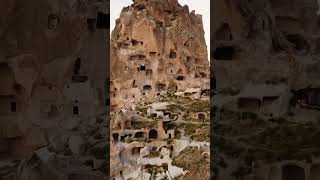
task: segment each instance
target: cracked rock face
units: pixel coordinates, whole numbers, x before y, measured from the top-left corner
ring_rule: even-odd
[[[138,180],[151,179],[209,179],[209,129],[210,125],[209,98],[209,65],[207,49],[205,42],[201,15],[190,12],[188,6],[180,6],[177,0],[137,0],[131,6],[123,8],[111,37],[111,82],[110,86],[111,104],[111,132],[110,137],[111,143],[110,154],[111,178],[118,179],[134,179]],[[186,156],[193,156],[198,158],[186,158]],[[197,163],[197,167],[194,166],[193,162]]]

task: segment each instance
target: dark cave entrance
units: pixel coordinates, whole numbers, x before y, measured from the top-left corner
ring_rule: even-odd
[[[175,51],[174,50],[170,50],[169,58],[171,59],[175,59],[177,56]]]
[[[288,34],[287,36],[286,34],[286,39],[291,43],[293,44],[295,49],[299,51],[303,50],[307,50],[309,49],[308,45],[309,47],[308,43],[302,35],[298,34]]]
[[[304,169],[298,166],[294,165],[286,165],[282,167],[282,180],[305,180],[305,173]]]
[[[118,142],[119,140],[119,134],[118,133],[114,133],[113,136],[114,142]]]
[[[233,60],[235,53],[235,48],[231,46],[225,46],[223,47],[217,47],[214,52],[214,59],[219,60]]]
[[[158,134],[157,130],[153,129],[152,128],[149,132],[149,139],[157,139],[158,135]]]
[[[176,80],[181,81],[185,80],[184,79],[184,76],[180,75],[178,75],[176,79]]]
[[[98,12],[97,16],[97,20],[96,27],[99,29],[109,29],[110,27],[110,14],[105,14],[101,12]]]
[[[135,134],[135,138],[144,138],[144,132],[138,132]]]

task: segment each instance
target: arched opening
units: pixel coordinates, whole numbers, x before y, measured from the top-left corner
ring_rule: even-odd
[[[138,87],[136,85],[136,81],[134,80],[133,79],[132,87]]]
[[[172,137],[170,132],[169,135],[169,139],[173,138]]]
[[[174,50],[170,50],[169,58],[171,59],[175,59],[177,56],[175,51]]]
[[[81,61],[80,57],[78,57],[75,62],[74,65],[74,74],[77,75],[78,75],[81,67]]]
[[[282,180],[305,180],[305,172],[303,168],[295,165],[284,165],[282,168]]]
[[[119,140],[119,134],[117,133],[113,133],[113,136],[112,134],[114,141],[114,142],[118,142]]]
[[[52,30],[55,29],[56,29],[57,25],[58,25],[60,20],[58,16],[55,14],[49,14],[48,17],[48,29]]]
[[[206,115],[202,113],[198,113],[198,119],[201,120],[205,120],[206,116]]]
[[[136,138],[144,138],[144,132],[136,132],[135,137]]]
[[[288,34],[287,36],[286,34],[286,39],[291,43],[292,43],[295,49],[299,51],[303,50],[307,50],[309,49],[309,45],[308,43],[302,35],[298,34]]]
[[[140,70],[143,71],[147,70],[146,69],[146,66],[143,64],[140,65]]]
[[[96,19],[94,18],[88,18],[87,21],[87,28],[90,32],[94,32],[95,30]]]
[[[152,128],[149,132],[149,139],[157,139],[158,135],[158,134],[157,130],[153,129]]]
[[[145,85],[144,87],[143,85],[143,90],[148,90],[146,91],[152,90],[152,86],[150,85]]]
[[[185,79],[184,76],[180,75],[179,74],[176,78],[176,80],[181,81],[183,81]]]
[[[216,78],[215,77],[211,77],[210,80],[210,85],[213,90],[216,90]]]
[[[98,12],[97,16],[97,20],[96,27],[99,29],[109,29],[110,27],[110,14],[105,14],[101,12]]]
[[[11,102],[11,112],[16,112],[17,110],[16,106],[16,102]]]
[[[233,60],[233,59],[235,55],[235,48],[231,46],[225,46],[221,47],[217,47],[214,52],[214,59],[219,60]]]
[[[73,113],[74,115],[78,115],[79,113],[79,107],[78,106],[74,106],[73,109]]]
[[[138,46],[139,44],[140,43],[136,40],[132,39],[131,43],[132,43],[133,46]]]

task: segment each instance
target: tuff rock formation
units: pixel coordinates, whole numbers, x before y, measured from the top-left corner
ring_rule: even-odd
[[[108,4],[104,1],[91,1],[39,0],[31,1],[14,0],[1,3],[0,12],[0,130],[0,179],[13,180],[33,180],[54,179],[58,180],[77,179],[106,179],[106,156],[108,128],[107,108],[106,103],[107,95],[105,85],[107,81],[107,48],[106,43],[108,39],[109,17]]]
[[[131,108],[132,103],[137,99],[144,97],[150,98],[162,91],[175,90],[179,91],[191,88],[200,88],[204,90],[209,89],[208,80],[209,72],[208,55],[204,37],[204,33],[201,16],[194,12],[189,13],[189,8],[186,6],[183,7],[179,5],[177,0],[157,1],[153,0],[149,1],[145,0],[135,1],[132,6],[124,8],[121,13],[120,18],[116,20],[116,26],[112,33],[111,44],[111,82],[110,86],[111,102],[111,110],[116,111],[124,107]]]
[[[110,78],[111,114],[110,177],[112,179],[133,179],[137,180],[152,179],[209,179],[209,159],[210,155],[209,132],[210,123],[209,100],[209,64],[208,60],[201,15],[190,12],[188,6],[181,7],[177,0],[136,0],[131,6],[123,8],[120,18],[116,20],[116,26],[112,33],[111,40],[111,61],[110,66],[111,74]]]
[[[230,180],[243,179],[282,180],[296,179],[305,180],[319,179],[319,144],[317,140],[319,136],[320,95],[319,66],[320,61],[319,54],[319,18],[317,13],[319,8],[317,0],[239,0],[235,1],[221,0],[215,0],[213,9],[214,25],[212,36],[214,40],[211,53],[214,60],[212,82],[216,82],[212,99],[213,125],[212,138],[215,143],[211,145],[214,149],[213,173],[216,179]]]

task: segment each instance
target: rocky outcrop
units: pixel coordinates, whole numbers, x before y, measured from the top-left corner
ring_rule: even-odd
[[[181,7],[177,0],[136,0],[131,6],[123,8],[111,37],[111,82],[110,86],[111,102],[110,167],[110,178],[121,179],[209,179],[209,159],[210,154],[208,141],[210,121],[209,102],[209,66],[208,55],[205,41],[201,15],[190,12],[188,6]],[[189,155],[196,157],[201,156],[197,162],[202,165],[196,169],[192,164],[192,158],[184,158]]]
[[[104,1],[67,1],[61,0],[55,1],[39,0],[28,2],[18,0],[2,3],[0,10],[0,102],[0,179],[52,179],[79,179],[77,174],[73,176],[71,171],[66,174],[73,177],[61,176],[64,166],[54,162],[62,158],[68,166],[76,169],[83,166],[87,167],[88,177],[93,169],[101,169],[100,177],[105,178],[106,166],[105,157],[101,157],[95,150],[102,142],[106,147],[107,143],[108,118],[105,116],[107,108],[106,104],[107,98],[105,83],[107,79],[107,50],[106,43],[108,39],[108,4]],[[95,167],[86,164],[84,160],[73,166],[71,162],[73,158],[85,158],[95,163]],[[41,154],[34,155],[37,150],[48,151],[51,157]],[[22,171],[17,171],[19,166]],[[8,173],[2,173],[8,169]]]
[[[209,89],[208,80],[209,73],[208,64],[208,55],[204,37],[204,33],[201,15],[190,12],[187,6],[181,7],[176,0],[161,1],[154,0],[150,1],[137,1],[132,5],[123,9],[121,13],[120,18],[116,20],[116,26],[112,33],[111,42],[111,96],[111,107],[113,111],[125,107],[130,108],[135,99],[146,97],[151,97],[162,91],[167,91],[171,90],[175,91],[184,90],[195,87],[205,89]]]
[[[303,1],[299,0],[292,1],[284,0],[277,1],[269,0],[256,1],[240,0],[236,1],[216,0],[214,6],[214,29],[214,41],[212,54],[214,59],[213,72],[212,76],[217,83],[212,101],[214,116],[213,136],[215,155],[213,173],[216,179],[295,179],[315,179],[320,177],[314,172],[310,172],[310,168],[318,163],[318,144],[314,140],[318,134],[318,122],[320,102],[317,97],[320,93],[319,88],[318,68],[319,60],[318,48],[319,32],[318,2],[314,0]]]

